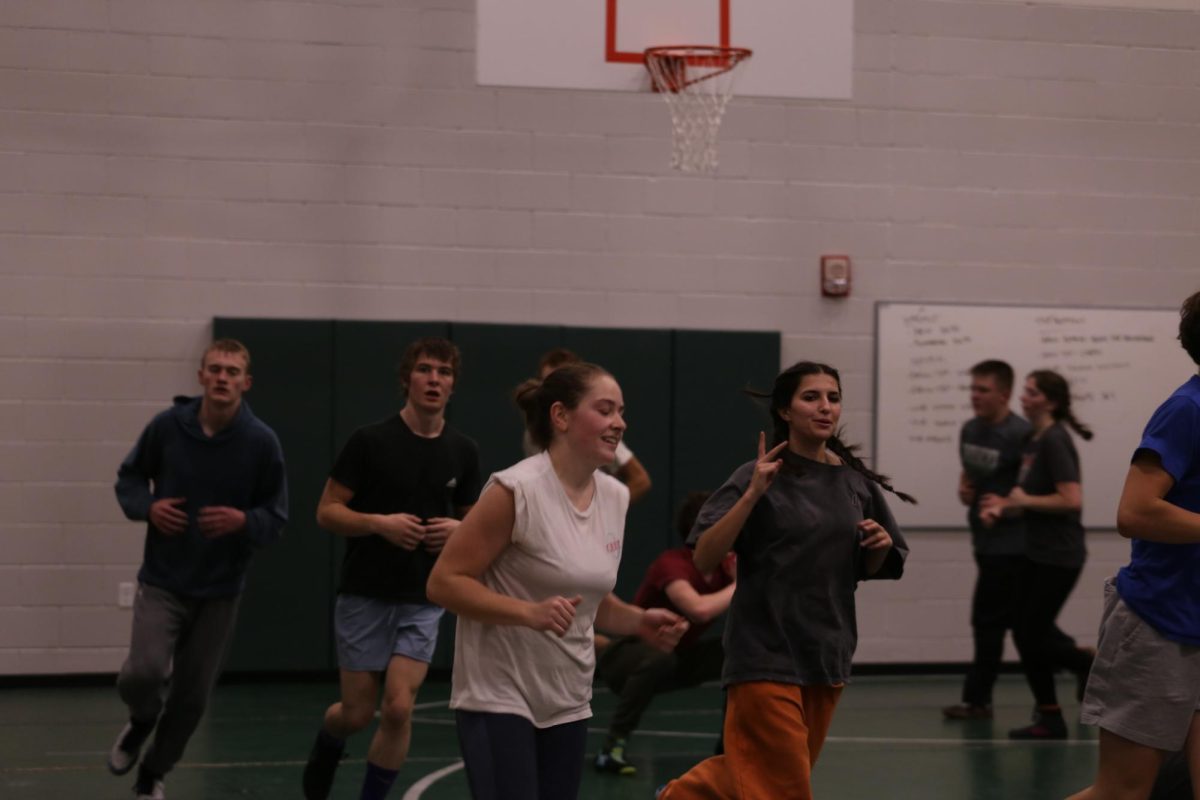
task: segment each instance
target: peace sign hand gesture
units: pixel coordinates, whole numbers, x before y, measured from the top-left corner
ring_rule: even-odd
[[[782,467],[781,451],[788,445],[786,440],[767,451],[765,444],[765,433],[760,431],[758,446],[758,454],[750,485],[746,493],[755,499],[760,498],[767,490]]]

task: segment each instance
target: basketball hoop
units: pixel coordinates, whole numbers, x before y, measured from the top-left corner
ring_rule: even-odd
[[[645,50],[645,62],[652,79],[654,91],[661,93],[667,101],[672,119],[672,167],[685,172],[715,172],[717,165],[717,136],[726,105],[732,94],[738,66],[751,57],[753,51],[743,48],[716,46],[659,46]]]

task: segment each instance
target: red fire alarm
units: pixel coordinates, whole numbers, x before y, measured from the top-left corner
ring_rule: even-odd
[[[820,278],[822,295],[832,297],[843,297],[849,295],[851,284],[851,262],[848,255],[823,255],[820,260],[821,272]]]

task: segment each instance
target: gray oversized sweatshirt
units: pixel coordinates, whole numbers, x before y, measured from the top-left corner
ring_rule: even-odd
[[[855,590],[860,579],[900,578],[908,548],[877,484],[849,466],[818,463],[784,450],[785,466],[753,509],[733,547],[738,557],[736,587],[724,633],[725,660],[722,679],[724,686],[758,680],[803,685],[835,685],[847,682],[857,641]],[[725,515],[749,487],[755,464],[750,462],[739,467],[705,504],[689,537],[690,544]],[[882,566],[873,576],[865,575],[857,523],[869,517],[888,530],[894,544]]]

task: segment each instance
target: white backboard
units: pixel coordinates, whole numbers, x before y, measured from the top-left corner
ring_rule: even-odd
[[[852,89],[853,4],[847,0],[478,0],[477,39],[477,82],[482,85],[647,91],[650,84],[640,56],[645,47],[661,45],[723,45],[753,49],[753,59],[741,69],[736,94],[745,96],[849,99]]]

